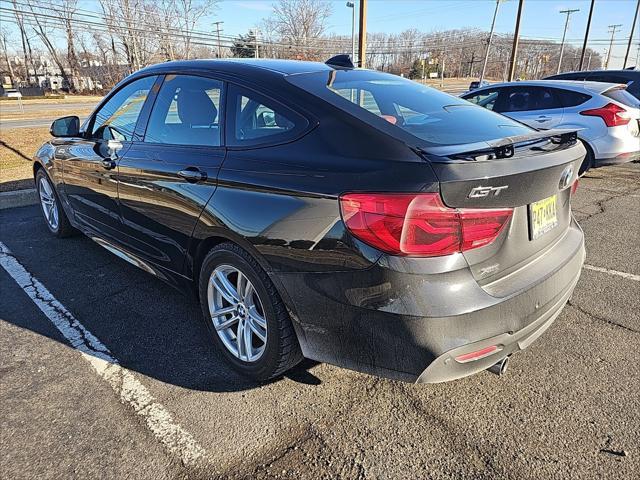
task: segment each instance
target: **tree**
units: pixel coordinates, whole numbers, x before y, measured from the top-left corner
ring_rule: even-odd
[[[233,57],[240,58],[251,58],[255,57],[255,53],[256,37],[254,31],[250,31],[244,35],[240,35],[233,43],[231,47],[231,52]]]
[[[422,62],[425,60],[417,59],[415,60],[414,60],[411,66],[408,76],[411,79],[421,79],[422,77],[423,71],[424,71]]]
[[[327,28],[327,21],[333,11],[330,3],[319,0],[278,0],[273,9],[273,13],[265,22],[265,28],[267,35],[275,35],[276,40],[282,43],[286,43],[289,48],[289,53],[284,49],[284,55],[300,59],[320,59],[323,55],[319,39],[324,35]]]
[[[6,63],[9,74],[12,87],[16,88],[17,84],[12,64],[9,55],[8,51],[7,42],[10,38],[8,30],[3,27],[0,30],[0,46],[2,49],[2,58]]]

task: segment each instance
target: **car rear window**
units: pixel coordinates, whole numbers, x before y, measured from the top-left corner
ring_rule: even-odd
[[[472,143],[502,138],[508,136],[526,134],[532,131],[529,127],[458,98],[409,80],[389,74],[364,70],[338,70],[287,76],[288,81],[327,101],[333,105],[381,130],[392,134],[407,133],[427,144],[434,145],[450,145]]]
[[[624,105],[634,108],[640,108],[640,100],[639,100],[631,94],[624,88],[616,88],[607,91],[603,93],[603,95],[616,101]]]

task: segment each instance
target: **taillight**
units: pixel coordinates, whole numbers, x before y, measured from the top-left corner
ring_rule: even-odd
[[[512,215],[514,209],[460,209],[450,208],[444,205],[438,193],[408,194],[382,194],[354,193],[340,196],[340,206],[344,222],[351,233],[360,240],[380,250],[395,255],[428,257],[445,255],[469,250],[486,245],[495,240]]]
[[[607,127],[612,127],[625,125],[630,122],[630,117],[628,113],[624,108],[612,103],[609,103],[603,107],[599,108],[582,111],[580,114],[586,116],[597,116],[603,119]]]

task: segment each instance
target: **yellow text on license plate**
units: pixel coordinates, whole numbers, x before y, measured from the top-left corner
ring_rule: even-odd
[[[558,224],[557,215],[557,195],[552,196],[531,204],[529,208],[530,234],[532,240],[535,240],[552,229]]]

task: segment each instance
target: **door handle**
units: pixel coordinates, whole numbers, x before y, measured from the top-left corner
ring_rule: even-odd
[[[110,170],[116,167],[116,161],[110,158],[106,158],[101,161],[103,168]]]
[[[182,178],[191,183],[199,182],[205,180],[207,177],[206,173],[194,167],[189,167],[178,172],[178,176]]]
[[[551,120],[551,117],[546,116],[542,115],[536,118],[538,122],[542,122],[546,121]]]

